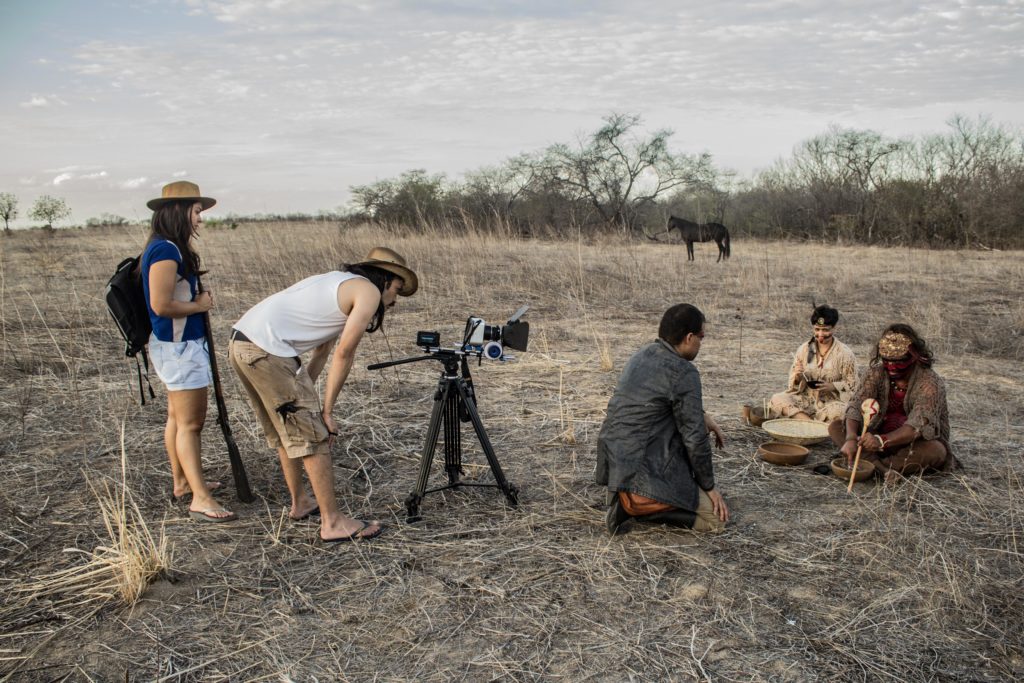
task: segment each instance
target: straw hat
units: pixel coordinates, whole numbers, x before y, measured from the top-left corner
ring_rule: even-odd
[[[217,204],[215,199],[202,196],[198,185],[188,181],[176,181],[163,186],[161,197],[147,201],[147,207],[155,211],[171,201],[183,201],[200,202],[204,211]]]
[[[364,266],[373,266],[397,275],[403,279],[404,284],[399,294],[403,296],[410,296],[418,290],[418,278],[414,271],[407,267],[405,259],[395,251],[384,247],[374,247],[369,253],[366,260],[353,265]]]

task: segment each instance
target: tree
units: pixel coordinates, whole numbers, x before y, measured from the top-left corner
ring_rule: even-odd
[[[549,147],[542,162],[549,181],[559,188],[570,200],[579,199],[588,202],[603,222],[628,228],[635,227],[637,217],[642,209],[667,191],[681,186],[702,184],[710,168],[710,157],[702,154],[696,158],[674,154],[668,150],[668,141],[673,133],[667,129],[658,130],[646,138],[636,134],[642,119],[638,115],[612,114],[604,119],[604,125],[577,146],[558,144]]]
[[[86,222],[86,227],[94,227],[109,226],[113,227],[129,225],[129,221],[124,217],[109,213],[103,213],[97,217],[90,217]]]
[[[46,227],[51,228],[55,222],[66,218],[71,215],[70,209],[62,198],[53,197],[48,195],[43,195],[37,199],[29,215],[32,219],[44,221]]]
[[[443,217],[444,213],[445,176],[443,174],[429,175],[422,168],[404,172],[398,179],[388,179],[376,182],[370,185],[350,187],[353,205],[377,222],[411,225],[436,220]]]
[[[18,215],[18,202],[17,198],[13,193],[0,193],[0,215],[3,219],[5,224],[4,228],[5,232],[10,233],[9,221],[16,219]]]

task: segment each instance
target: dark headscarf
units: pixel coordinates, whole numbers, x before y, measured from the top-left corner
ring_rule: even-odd
[[[814,326],[826,326],[833,327],[839,322],[839,312],[834,308],[824,305],[816,306],[811,315],[811,324]]]

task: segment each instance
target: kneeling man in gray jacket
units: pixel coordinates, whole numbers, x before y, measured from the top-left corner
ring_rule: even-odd
[[[703,412],[700,374],[692,362],[699,354],[704,336],[705,317],[700,310],[690,304],[677,304],[668,309],[662,317],[657,340],[640,349],[626,364],[607,409],[607,414],[598,437],[596,483],[607,486],[611,500],[606,518],[608,530],[613,535],[627,519],[671,524],[699,531],[721,531],[730,517],[724,497],[715,487],[709,434],[714,434],[719,449],[724,445],[722,433],[712,418]]]

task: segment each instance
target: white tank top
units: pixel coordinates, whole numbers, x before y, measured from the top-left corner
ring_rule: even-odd
[[[338,308],[337,290],[342,283],[361,276],[347,272],[332,271],[324,274],[311,276],[261,301],[244,314],[233,327],[246,336],[250,341],[271,354],[287,357],[298,356],[340,336],[348,317]]]

